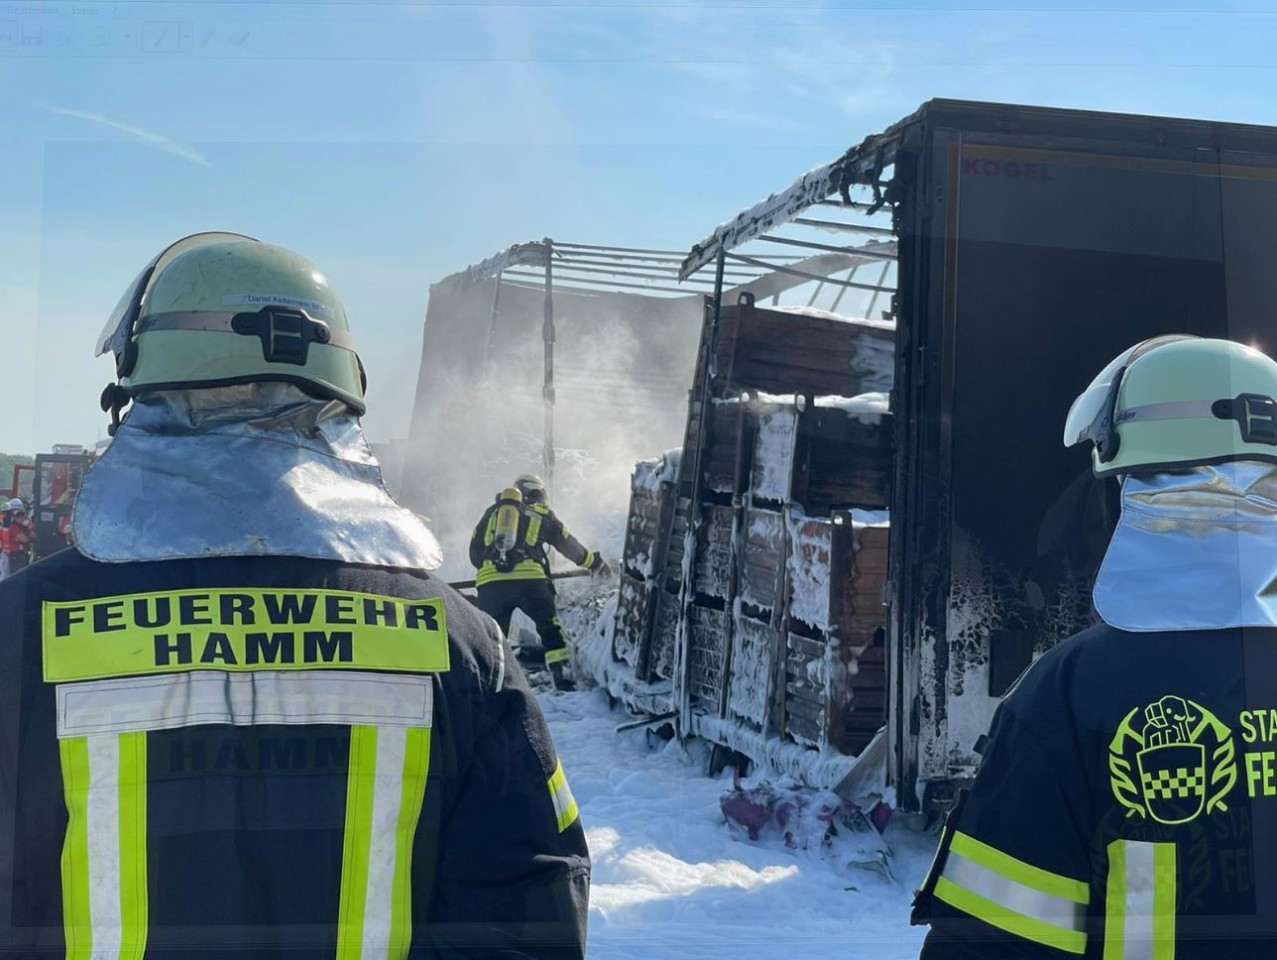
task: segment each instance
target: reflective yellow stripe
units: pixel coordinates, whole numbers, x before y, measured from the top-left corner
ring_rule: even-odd
[[[430,757],[431,729],[408,729],[403,770],[399,818],[395,841],[395,858],[391,915],[391,934],[388,954],[391,960],[402,960],[408,956],[412,929],[412,855],[417,826],[424,800]]]
[[[77,959],[116,957],[120,960],[141,960],[146,950],[148,920],[146,845],[147,787],[146,732],[66,738],[59,741],[64,793],[68,819],[61,862],[64,928],[67,957]]]
[[[492,582],[522,580],[537,580],[546,579],[546,573],[544,568],[537,560],[522,560],[507,572],[498,571],[492,562],[486,560],[480,567],[476,575],[476,587]]]
[[[542,523],[541,516],[535,513],[530,513],[528,516],[528,524],[525,536],[525,542],[530,546],[536,546],[539,540]]]
[[[561,761],[556,764],[555,770],[548,782],[548,787],[556,813],[558,829],[560,833],[566,830],[578,817],[578,807],[568,785]]]
[[[350,730],[350,739],[342,872],[339,910],[337,960],[361,960],[364,934],[364,915],[367,893],[373,805],[375,790],[376,756],[378,728],[357,725]]]
[[[348,773],[346,823],[338,933],[338,960],[406,960],[412,939],[412,852],[425,792],[430,750],[430,728],[361,727],[351,729],[350,764]]]
[[[1084,953],[1086,946],[1086,906],[1089,901],[1089,886],[1084,882],[1050,872],[1019,860],[962,832],[955,832],[950,844],[942,874],[935,888],[936,897],[980,920],[1009,933],[1072,953]]]
[[[1089,902],[1089,888],[1087,883],[1050,872],[1019,860],[958,830],[954,833],[950,849],[955,852],[1011,880],[1038,891],[1076,903],[1085,904]]]
[[[1154,960],[1174,960],[1176,939],[1177,851],[1174,843],[1156,844],[1154,855],[1154,876],[1155,880],[1153,914]]]
[[[558,649],[545,649],[545,663],[550,664],[566,661],[570,658],[570,652],[566,646]]]
[[[147,732],[134,732],[119,735],[120,904],[122,936],[120,960],[142,960],[146,950],[149,913],[148,909],[147,834]]]
[[[497,517],[495,510],[488,519],[483,537],[483,544],[490,547],[494,542]]]
[[[1104,960],[1173,960],[1175,955],[1177,856],[1175,844],[1119,840],[1108,845],[1109,873],[1106,897]]]
[[[92,928],[89,905],[89,868],[87,806],[90,780],[87,740],[84,736],[59,741],[64,796],[69,816],[61,860],[63,915],[67,960],[88,960],[92,951]]]
[[[1070,930],[1011,911],[997,903],[963,888],[942,876],[937,881],[934,891],[935,896],[971,916],[1011,934],[1067,952],[1082,955],[1086,948],[1086,935],[1084,931]]]

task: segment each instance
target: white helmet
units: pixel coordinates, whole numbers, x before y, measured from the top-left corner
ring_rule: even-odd
[[[21,511],[25,511],[26,509],[25,503],[20,499],[15,497],[8,501],[5,508],[7,512]]]

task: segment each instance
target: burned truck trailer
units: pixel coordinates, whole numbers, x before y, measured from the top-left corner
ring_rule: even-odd
[[[1091,479],[1087,450],[1062,447],[1063,420],[1072,400],[1115,354],[1141,339],[1170,332],[1227,338],[1277,350],[1277,274],[1267,264],[1277,246],[1277,128],[984,103],[936,100],[719,228],[688,255],[682,276],[725,267],[776,241],[817,251],[847,251],[808,210],[840,207],[889,220],[898,258],[890,316],[895,322],[895,374],[890,396],[891,452],[889,563],[885,585],[888,779],[903,809],[944,806],[978,763],[977,745],[1001,696],[1038,654],[1094,621],[1089,590],[1116,517],[1116,485]],[[710,338],[729,304],[720,286],[705,316]],[[705,465],[684,454],[681,470],[690,484],[706,485]]]

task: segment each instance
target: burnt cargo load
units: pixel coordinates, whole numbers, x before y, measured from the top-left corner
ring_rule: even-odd
[[[1073,399],[1112,357],[1135,342],[1158,334],[1188,333],[1248,342],[1271,354],[1277,347],[1277,274],[1267,264],[1277,246],[1277,128],[993,104],[937,100],[717,229],[688,255],[683,276],[725,263],[809,219],[815,206],[888,213],[897,248],[895,381],[891,396],[890,562],[887,579],[888,775],[904,810],[945,805],[978,764],[977,745],[1001,696],[1033,659],[1058,641],[1093,622],[1089,591],[1115,519],[1116,489],[1091,478],[1087,451],[1062,447],[1063,420]],[[807,249],[838,250],[826,235]]]
[[[599,681],[633,708],[672,721],[680,733],[702,736],[723,747],[828,787],[839,781],[885,721],[884,626],[881,587],[886,574],[887,507],[891,435],[886,411],[894,364],[892,325],[797,306],[764,308],[746,294],[704,326],[682,450],[635,469],[610,661],[595,665]]]

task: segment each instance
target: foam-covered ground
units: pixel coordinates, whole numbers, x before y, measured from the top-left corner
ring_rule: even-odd
[[[925,874],[936,839],[893,821],[886,832],[894,878],[847,862],[855,852],[845,844],[817,851],[791,850],[778,841],[755,843],[733,837],[719,809],[719,799],[732,786],[731,773],[709,779],[704,746],[694,743],[687,747],[635,730],[615,732],[630,717],[610,708],[601,690],[542,695],[541,700],[580,811],[594,861],[589,937],[591,960],[664,957],[749,960],[825,958],[879,960],[916,957],[925,929],[908,926],[911,892]]]

